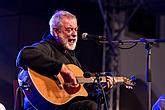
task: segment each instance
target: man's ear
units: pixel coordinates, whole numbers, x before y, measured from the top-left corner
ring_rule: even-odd
[[[54,36],[58,36],[59,32],[59,29],[55,28],[53,30]]]

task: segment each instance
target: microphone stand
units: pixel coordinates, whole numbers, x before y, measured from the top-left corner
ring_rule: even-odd
[[[148,42],[146,42],[145,47],[147,55],[146,58],[147,56],[146,69],[146,75],[147,89],[148,93],[147,96],[148,101],[147,99],[147,103],[148,107],[147,105],[147,110],[151,110],[152,106],[151,108],[152,105],[152,103],[151,100],[152,102],[151,97],[151,90],[152,92],[151,85],[152,82],[151,79],[152,81],[151,76],[151,51],[152,43]]]
[[[102,96],[105,102],[106,110],[108,110],[108,106],[105,93],[104,88],[102,86],[100,81],[101,81],[100,75],[97,73],[96,76],[97,86],[97,90],[96,88],[98,97],[97,100],[97,110],[101,110],[101,104]]]
[[[152,84],[151,86],[152,81],[151,78],[152,80],[151,75],[152,77],[151,70],[151,52],[152,44],[155,43],[165,43],[165,39],[147,39],[141,38],[138,40],[125,40],[111,41],[113,43],[123,44],[126,43],[138,43],[140,42],[145,43],[146,55],[146,59],[147,57],[146,62],[146,75],[147,91],[147,110],[151,110],[152,109],[151,105],[152,107],[151,99],[152,101],[151,97],[152,93],[151,95],[152,88]],[[109,42],[109,41],[99,41],[99,43],[111,44]]]

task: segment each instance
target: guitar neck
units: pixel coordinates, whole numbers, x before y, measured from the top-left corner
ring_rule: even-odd
[[[77,80],[79,84],[88,83],[97,83],[98,81],[96,78],[96,77],[85,78],[80,76],[81,77],[77,77]],[[113,84],[119,83],[123,83],[124,82],[124,78],[122,77],[109,77],[114,83]],[[99,76],[99,81],[102,82],[107,82],[106,77],[104,76],[100,77]]]
[[[97,81],[96,77],[85,78],[83,77],[77,77],[78,82],[79,84],[86,83],[97,83]],[[99,81],[100,79],[100,82],[106,82],[106,77],[100,77]]]

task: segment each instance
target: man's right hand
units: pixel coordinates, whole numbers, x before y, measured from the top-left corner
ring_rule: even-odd
[[[77,81],[75,76],[73,72],[64,64],[63,63],[60,73],[63,78],[65,83],[72,83],[74,87],[75,86],[77,85]]]

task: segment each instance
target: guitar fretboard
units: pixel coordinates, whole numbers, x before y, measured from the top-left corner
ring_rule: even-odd
[[[97,83],[97,81],[96,77],[85,78],[80,76],[75,77],[77,78],[79,84],[88,83]],[[104,77],[100,77],[99,81],[100,79],[100,82],[106,82],[106,78]]]

